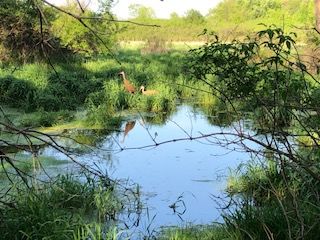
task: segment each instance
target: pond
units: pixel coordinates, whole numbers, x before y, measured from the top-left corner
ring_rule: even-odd
[[[210,117],[205,115],[201,110],[185,105],[177,107],[176,111],[166,118],[163,124],[147,121],[151,116],[140,114],[134,115],[124,122],[120,131],[105,136],[99,140],[98,149],[81,154],[78,158],[81,162],[96,167],[109,174],[112,178],[127,179],[140,186],[141,196],[145,212],[141,213],[139,231],[145,231],[147,227],[155,229],[161,226],[183,225],[187,223],[204,224],[216,221],[222,221],[219,202],[216,197],[224,197],[223,193],[227,183],[227,179],[231,169],[235,169],[240,163],[247,161],[251,158],[248,153],[234,150],[235,146],[230,145],[226,147],[221,146],[222,141],[226,140],[222,135],[220,139],[213,137],[194,139],[198,136],[226,131],[230,132],[235,131],[235,125],[219,126],[210,124]],[[43,155],[53,155],[57,154],[51,149],[44,149]],[[70,164],[63,167],[66,171],[72,169],[74,165]],[[61,166],[57,166],[55,170],[61,172]],[[193,140],[189,140],[192,135]]]

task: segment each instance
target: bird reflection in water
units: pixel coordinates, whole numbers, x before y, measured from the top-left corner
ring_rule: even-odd
[[[125,138],[129,132],[130,131],[133,129],[136,123],[136,121],[128,121],[125,126],[123,137],[123,138],[121,142],[122,143],[124,143],[125,139]]]

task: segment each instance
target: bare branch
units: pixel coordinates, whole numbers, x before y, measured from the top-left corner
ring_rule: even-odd
[[[105,20],[109,22],[110,22],[127,23],[135,25],[143,26],[148,27],[161,27],[160,25],[154,24],[146,24],[133,21],[127,20],[120,20],[108,18],[102,17],[82,17],[82,16],[79,18],[83,19],[100,20]]]

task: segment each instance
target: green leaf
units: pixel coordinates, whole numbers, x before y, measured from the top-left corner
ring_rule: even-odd
[[[286,41],[286,45],[289,50],[291,49],[291,42],[290,41]]]

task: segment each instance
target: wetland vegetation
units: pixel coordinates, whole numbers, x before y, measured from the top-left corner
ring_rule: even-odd
[[[320,226],[319,112],[319,60],[316,55],[320,37],[319,30],[296,28],[298,35],[285,31],[288,24],[310,27],[314,24],[313,1],[296,1],[264,0],[257,4],[247,0],[225,0],[206,17],[195,11],[189,11],[183,18],[173,14],[170,20],[155,19],[151,10],[137,5],[132,20],[147,25],[158,24],[166,26],[160,30],[149,26],[128,25],[115,21],[100,21],[98,25],[96,20],[111,19],[111,0],[101,5],[98,13],[86,11],[74,5],[59,9],[44,1],[17,1],[5,0],[0,7],[0,17],[4,20],[0,24],[0,99],[1,103],[0,130],[0,179],[3,184],[0,193],[0,239],[270,239],[318,239]],[[170,226],[163,226],[145,200],[162,198],[154,203],[165,219],[168,208],[181,221],[188,213],[188,209],[195,199],[204,193],[198,189],[205,186],[190,184],[183,189],[173,188],[188,181],[209,183],[217,182],[209,177],[213,163],[209,164],[212,157],[218,160],[218,151],[233,170],[224,183],[226,197],[214,196],[221,210],[218,223],[211,223],[216,216],[199,223]],[[169,179],[174,199],[153,192],[156,185],[166,184]],[[198,40],[203,41],[196,47],[175,48],[171,40]],[[144,40],[141,47],[120,48],[117,41]],[[125,91],[123,79],[117,74],[122,70],[136,90],[135,94]],[[141,86],[158,91],[155,95],[147,96],[138,91]],[[116,181],[108,174],[114,167],[121,173]],[[239,156],[245,161],[237,168],[233,165]],[[257,25],[259,21],[283,26]],[[199,175],[192,179],[187,173],[195,173],[198,168]],[[188,155],[176,155],[181,147]],[[229,151],[234,154],[231,160],[224,156]],[[239,25],[238,31],[229,34],[235,25]],[[137,179],[124,180],[120,177],[133,176]],[[166,33],[178,28],[174,36]],[[137,227],[145,220],[144,230]],[[137,184],[140,180],[146,182],[145,186]],[[115,35],[123,26],[126,30]],[[198,208],[198,215],[205,211]],[[213,20],[221,22],[218,27]],[[189,141],[184,145],[178,143],[183,141]],[[167,132],[160,132],[167,126]]]

